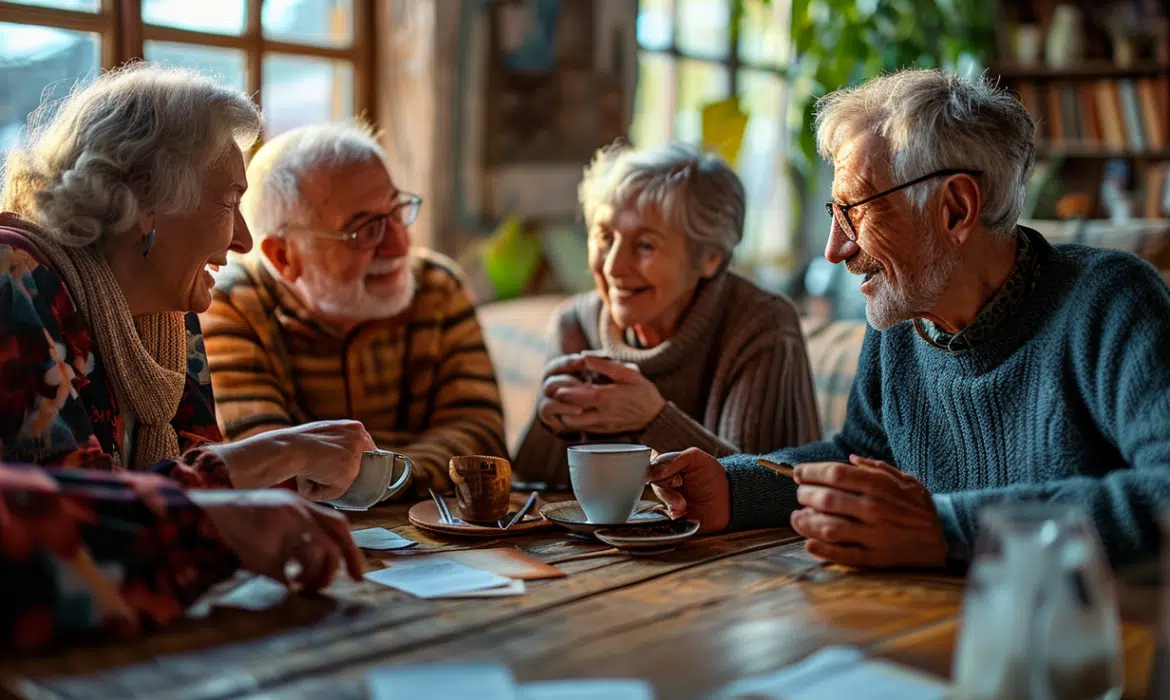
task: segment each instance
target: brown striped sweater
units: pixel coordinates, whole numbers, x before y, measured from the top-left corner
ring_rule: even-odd
[[[411,252],[418,286],[412,305],[397,317],[365,322],[345,334],[320,322],[287,284],[275,278],[255,255],[234,261],[219,272],[211,308],[201,317],[220,426],[228,439],[236,439],[267,430],[319,420],[354,419],[362,422],[380,447],[401,453],[414,460],[416,488],[449,486],[447,467],[451,456],[473,454],[506,456],[502,411],[496,379],[473,306],[453,261],[428,250],[416,249]]]
[[[648,350],[627,345],[596,291],[578,295],[561,307],[550,326],[549,357],[595,349],[618,361],[637,364],[644,376],[652,380],[668,404],[640,434],[621,438],[635,440],[663,453],[697,447],[718,457],[741,452],[759,453],[820,439],[820,428],[806,347],[796,310],[786,298],[768,293],[729,271],[703,284],[673,337]],[[526,480],[568,484],[567,443],[534,418],[514,458],[513,471]],[[614,439],[589,435],[587,441],[608,442]],[[564,437],[580,442],[580,435]]]

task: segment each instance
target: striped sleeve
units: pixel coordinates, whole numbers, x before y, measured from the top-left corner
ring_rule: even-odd
[[[266,431],[293,425],[286,393],[273,369],[270,356],[261,342],[260,333],[234,304],[234,295],[254,295],[255,291],[248,287],[237,287],[229,294],[217,288],[214,292],[211,308],[200,317],[208,356],[220,428],[228,440],[235,440]]]
[[[460,284],[446,296],[441,321],[441,359],[428,397],[430,421],[414,441],[398,450],[414,461],[416,469],[416,488],[435,487],[445,489],[451,487],[447,471],[450,457],[474,454],[507,457],[501,401],[495,374],[471,300]]]

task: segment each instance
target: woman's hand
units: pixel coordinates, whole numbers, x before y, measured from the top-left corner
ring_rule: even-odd
[[[361,579],[363,559],[350,534],[346,518],[333,510],[309,502],[301,497],[282,489],[257,490],[191,490],[186,493],[209,517],[223,542],[237,554],[243,568],[285,583],[290,589],[316,591],[329,586],[343,560],[350,577],[356,581]]]
[[[636,365],[620,363],[597,355],[582,354],[560,357],[548,366],[539,412],[541,419],[559,432],[580,431],[601,434],[625,433],[643,430],[665,407],[666,403],[655,385],[641,373]],[[597,375],[606,379],[611,383],[586,383],[575,377]]]
[[[234,486],[241,489],[263,488],[273,486],[296,476],[298,492],[313,500],[334,499],[344,494],[359,473],[363,452],[375,449],[374,441],[360,422],[347,420],[317,422],[262,433],[234,442],[209,446],[225,461]]]

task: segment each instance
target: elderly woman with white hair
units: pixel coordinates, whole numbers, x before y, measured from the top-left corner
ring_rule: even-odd
[[[327,586],[344,557],[351,575],[359,577],[362,564],[343,517],[283,489],[246,490],[292,481],[314,498],[334,498],[349,488],[372,441],[359,423],[341,422],[286,429],[232,444],[221,444],[194,314],[208,308],[213,281],[207,270],[223,263],[229,250],[248,251],[252,239],[237,207],[246,186],[243,154],[262,130],[260,112],[247,96],[191,72],[140,65],[105,75],[74,90],[55,111],[41,108],[4,165],[0,205],[0,460],[0,577],[9,593],[0,598],[0,647],[30,648],[106,628],[127,633],[172,619],[210,586],[241,567],[311,590]]]
[[[698,446],[713,454],[728,455],[743,451],[765,451],[819,439],[820,431],[806,350],[796,311],[788,299],[764,291],[729,270],[733,250],[743,235],[746,192],[734,171],[718,157],[677,142],[655,149],[604,148],[586,170],[578,194],[588,228],[589,263],[598,288],[569,300],[557,313],[551,329],[551,355],[535,416],[515,458],[514,470],[525,479],[560,484],[567,483],[566,444],[590,441],[637,441],[663,453]]]

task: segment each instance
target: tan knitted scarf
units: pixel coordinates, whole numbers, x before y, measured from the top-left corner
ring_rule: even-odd
[[[169,312],[133,318],[125,298],[101,251],[97,247],[67,248],[58,244],[42,229],[18,217],[0,215],[0,225],[12,228],[24,235],[41,251],[64,281],[71,297],[96,339],[97,348],[118,400],[135,418],[133,457],[129,465],[132,469],[145,469],[161,460],[179,457],[178,437],[170,423],[178,409],[185,383],[187,347],[183,312]]]

